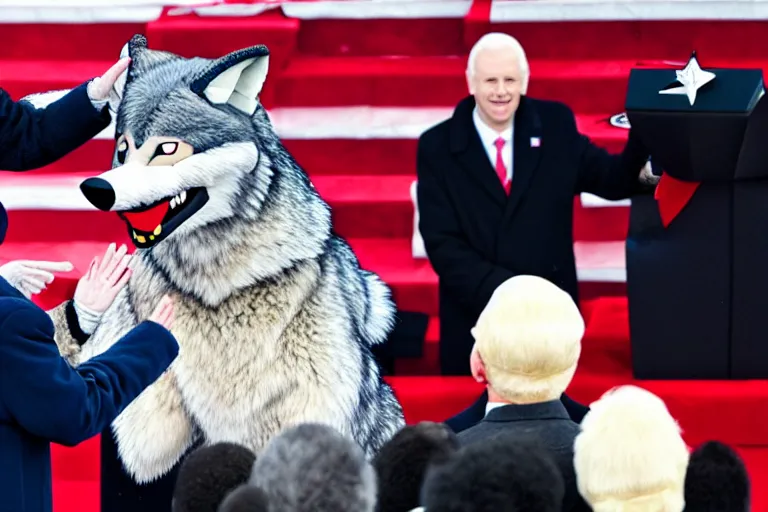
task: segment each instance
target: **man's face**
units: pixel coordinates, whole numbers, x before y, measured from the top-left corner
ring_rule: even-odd
[[[515,53],[508,49],[490,49],[482,51],[478,54],[475,62],[474,73],[467,77],[470,94],[474,95],[481,119],[492,128],[502,131],[508,127],[519,104],[523,83],[523,79]]]

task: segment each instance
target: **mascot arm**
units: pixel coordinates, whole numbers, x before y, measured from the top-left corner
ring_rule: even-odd
[[[143,484],[158,479],[171,470],[197,439],[197,431],[185,409],[172,368],[129,405],[113,424],[113,431],[115,435],[119,456],[126,470],[138,484]]]
[[[89,335],[83,332],[79,325],[73,301],[69,300],[53,309],[48,312],[55,329],[54,338],[60,353],[70,364],[75,365],[76,361],[76,357],[79,353],[82,345],[88,340]]]

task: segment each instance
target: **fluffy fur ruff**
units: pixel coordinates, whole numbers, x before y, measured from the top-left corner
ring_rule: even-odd
[[[387,286],[373,273],[363,270],[348,244],[332,232],[330,211],[302,170],[281,143],[257,98],[266,77],[268,53],[264,46],[245,49],[216,60],[188,59],[147,48],[143,36],[134,36],[128,48],[132,60],[123,90],[109,102],[117,111],[117,144],[112,170],[100,175],[96,186],[81,186],[96,207],[123,214],[155,204],[169,204],[169,211],[187,211],[187,218],[158,226],[157,234],[139,234],[132,224],[128,229],[139,248],[133,256],[131,281],[101,318],[101,323],[82,347],[69,335],[63,310],[52,312],[60,348],[74,366],[104,352],[137,323],[147,319],[162,296],[168,294],[176,301],[173,333],[180,343],[180,355],[167,372],[141,395],[113,423],[120,459],[138,484],[155,480],[170,470],[199,438],[209,444],[228,440],[259,452],[271,438],[287,427],[306,422],[326,423],[358,443],[370,457],[404,425],[403,410],[383,380],[370,348],[386,339],[393,325],[395,309]],[[198,190],[197,202],[183,198]]]
[[[266,490],[271,512],[373,512],[376,501],[376,480],[374,470],[359,447],[327,426],[314,424],[305,424],[290,429],[273,439],[254,465],[250,483]]]
[[[511,434],[501,433],[484,442],[467,445],[445,463],[433,466],[428,472],[422,491],[422,504],[427,511],[456,512],[475,510],[502,512],[557,512],[561,510],[565,492],[563,477],[551,455],[536,438],[522,438],[516,433]]]
[[[457,436],[445,424],[428,422],[423,422],[416,425],[406,427],[385,444],[373,461],[378,477],[378,512],[404,512],[419,506],[420,492],[427,471],[430,465],[443,463],[460,448]]]

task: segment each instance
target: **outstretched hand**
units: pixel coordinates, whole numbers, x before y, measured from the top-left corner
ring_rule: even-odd
[[[56,262],[24,260],[15,260],[0,266],[0,276],[4,278],[10,284],[22,293],[25,297],[29,298],[34,294],[38,294],[48,286],[54,280],[54,276],[53,272],[68,272],[73,270],[73,265],[69,262]]]
[[[113,242],[108,247],[105,253],[101,258],[95,257],[86,273],[80,280],[75,291],[74,298],[76,305],[96,314],[101,314],[105,312],[128,281],[131,275],[131,271],[128,267],[131,256],[127,254],[127,246],[121,245],[118,249]]]

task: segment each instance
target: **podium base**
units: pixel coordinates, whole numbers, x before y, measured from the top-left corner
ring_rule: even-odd
[[[637,379],[685,380],[694,379],[730,379],[731,291],[731,249],[733,206],[732,183],[703,183],[686,206],[666,229],[662,226],[656,201],[651,195],[632,198],[630,225],[626,246],[627,288],[633,373]]]

